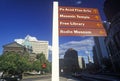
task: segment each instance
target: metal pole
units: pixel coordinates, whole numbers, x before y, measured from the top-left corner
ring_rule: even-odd
[[[58,28],[58,3],[59,2],[55,1],[53,3],[53,27],[52,31],[53,29],[52,34],[52,81],[59,81],[59,41]]]

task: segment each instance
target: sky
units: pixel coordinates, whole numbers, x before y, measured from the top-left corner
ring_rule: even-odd
[[[28,35],[32,36],[38,39],[38,40],[42,40],[49,41],[49,46],[53,45],[52,44],[52,24],[53,0],[0,0],[0,38],[0,54],[2,54],[2,50],[3,50],[2,46],[9,43],[13,42],[16,39],[23,39]],[[69,47],[73,48],[78,51],[79,55],[85,56],[87,50],[88,51],[92,54],[92,46],[94,45],[93,38],[91,37],[82,37],[76,36],[78,37],[59,37],[60,55],[61,53],[60,57],[63,57],[64,53]],[[93,8],[98,8],[101,16],[102,21],[106,20],[106,19],[103,12],[103,6],[104,0],[58,0],[60,6],[72,6],[76,7]]]

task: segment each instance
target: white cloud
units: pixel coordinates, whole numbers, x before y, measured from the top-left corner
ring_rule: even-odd
[[[24,38],[27,39],[30,41],[38,41],[36,37],[33,37],[29,35],[28,35]]]
[[[24,39],[14,39],[14,41],[20,44],[22,44],[24,41]]]
[[[82,1],[78,1],[75,3],[79,4],[82,4]]]
[[[52,62],[52,46],[50,45],[48,46],[49,52],[48,60],[51,62]]]
[[[52,50],[52,46],[50,45],[49,44],[48,48],[51,52]]]
[[[29,35],[27,35],[23,40],[22,38],[16,39],[14,39],[14,41],[20,44],[22,44],[25,40],[26,39],[28,39],[30,41],[38,41],[36,37],[33,37]]]
[[[87,50],[91,51],[94,44],[93,38],[91,37],[89,38],[84,40],[78,41],[70,41],[66,43],[60,45],[60,55],[64,55],[66,50],[70,48],[72,48],[78,51],[84,50],[82,51],[89,51]]]

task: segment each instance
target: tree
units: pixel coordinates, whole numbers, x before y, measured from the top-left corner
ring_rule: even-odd
[[[41,62],[39,60],[35,60],[37,61],[34,61],[32,65],[32,69],[38,72],[42,69],[41,66]]]
[[[49,73],[51,72],[52,66],[50,62],[48,61],[46,61],[46,66],[45,71]]]
[[[43,55],[43,52],[39,54],[38,53],[36,57],[38,61],[39,60],[40,61],[41,71],[42,75],[43,73],[45,69],[45,68],[42,67],[43,64],[46,64],[46,58],[44,53]]]
[[[27,57],[25,56],[23,56],[14,52],[8,52],[0,56],[0,63],[1,67],[0,65],[0,70],[6,72],[10,74],[23,73],[24,71],[28,71],[29,69],[29,67],[30,63]]]
[[[41,67],[40,70],[41,68],[41,72],[44,72],[42,71],[47,72],[51,72],[51,63],[47,60],[46,59],[45,54],[44,53],[40,53],[40,55],[39,53],[36,57],[38,61],[39,59]],[[45,67],[42,66],[45,64]]]
[[[45,54],[41,53],[39,55],[38,53],[36,57],[42,64],[45,63],[46,63],[46,59]]]

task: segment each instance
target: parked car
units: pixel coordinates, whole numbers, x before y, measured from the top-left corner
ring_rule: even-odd
[[[22,78],[22,74],[14,74],[16,75],[10,74],[4,74],[1,76],[1,80],[0,81],[20,81]]]
[[[0,79],[3,74],[3,72],[0,72]]]

